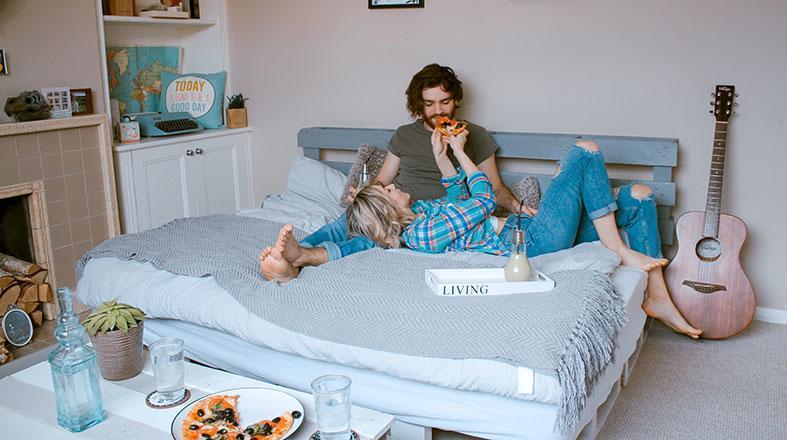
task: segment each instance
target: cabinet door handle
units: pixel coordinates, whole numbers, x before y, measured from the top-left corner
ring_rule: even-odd
[[[199,155],[203,154],[203,150],[200,148],[196,148],[195,151],[196,154]]]
[[[192,156],[194,155],[194,151],[190,149],[186,150],[186,155],[188,156]]]

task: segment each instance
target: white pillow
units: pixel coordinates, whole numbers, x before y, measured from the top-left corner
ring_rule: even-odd
[[[326,206],[338,206],[341,200],[342,193],[347,177],[343,173],[315,160],[297,154],[288,173],[287,184],[287,190],[295,193]]]

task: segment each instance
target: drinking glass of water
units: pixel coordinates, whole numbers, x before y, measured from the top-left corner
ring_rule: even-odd
[[[351,418],[351,408],[350,393],[351,379],[342,375],[327,375],[316,378],[311,384],[313,394],[320,440],[351,440],[350,422]]]
[[[156,405],[166,405],[174,403],[183,398],[185,394],[185,366],[183,346],[184,346],[184,340],[177,338],[168,337],[157,340],[149,346],[152,359],[154,376],[156,385],[156,391],[150,398],[150,402]]]

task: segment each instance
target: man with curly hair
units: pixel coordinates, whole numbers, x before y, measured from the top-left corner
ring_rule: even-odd
[[[463,97],[462,83],[451,68],[437,64],[429,64],[413,76],[405,93],[407,100],[407,109],[414,121],[398,128],[389,142],[387,156],[383,165],[375,181],[387,185],[392,183],[418,200],[436,199],[445,196],[445,190],[439,183],[441,174],[432,157],[432,134],[435,129],[437,120],[442,117],[454,119]],[[469,123],[467,129],[468,133],[464,149],[470,158],[489,179],[492,184],[497,204],[512,212],[519,212],[520,203],[503,183],[496,165],[495,153],[499,147],[487,130],[477,124]],[[455,167],[459,165],[452,152],[448,156]],[[528,207],[524,207],[525,212],[531,215],[535,213]],[[442,142],[448,145],[448,137],[442,135]]]

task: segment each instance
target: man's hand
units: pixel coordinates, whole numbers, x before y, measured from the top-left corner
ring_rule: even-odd
[[[433,154],[437,163],[448,159],[447,154],[447,149],[448,145],[445,141],[444,136],[436,129],[432,131],[431,141]]]
[[[498,204],[508,210],[512,213],[516,214],[520,213],[526,214],[533,217],[537,214],[538,210],[530,207],[518,200],[509,191],[508,193],[509,195],[502,194],[498,195]]]
[[[448,156],[447,157],[448,146],[446,137],[441,134],[438,130],[433,130],[431,138],[432,147],[435,160],[443,178],[447,178],[456,175],[457,172]]]

